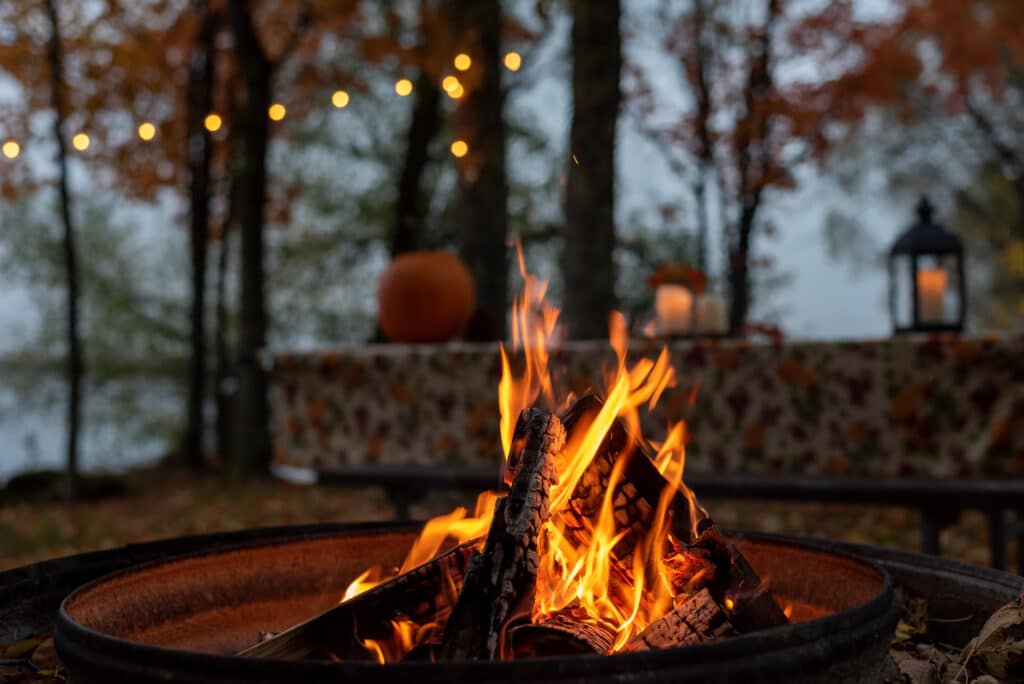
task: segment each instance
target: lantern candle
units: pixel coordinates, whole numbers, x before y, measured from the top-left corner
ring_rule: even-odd
[[[728,325],[726,311],[726,303],[723,296],[716,294],[702,294],[697,297],[696,308],[696,325],[697,333],[706,335],[723,334],[728,331]]]
[[[941,323],[944,319],[944,303],[947,284],[947,272],[942,268],[920,269],[916,274],[917,284],[917,299],[919,319],[922,323]]]
[[[663,335],[676,335],[689,333],[691,325],[693,298],[691,292],[686,288],[680,285],[667,284],[658,286],[656,290],[655,304],[659,333]]]

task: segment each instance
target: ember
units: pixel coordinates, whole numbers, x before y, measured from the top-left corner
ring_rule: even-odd
[[[359,575],[344,592],[339,609],[352,615],[352,634],[339,636],[333,658],[369,657],[381,663],[406,659],[489,660],[584,652],[607,654],[693,644],[786,623],[788,618],[736,548],[725,540],[683,480],[685,461],[685,424],[673,425],[660,445],[642,437],[639,411],[653,409],[664,391],[678,380],[665,348],[656,359],[628,360],[627,324],[619,313],[610,317],[610,340],[617,362],[606,374],[603,401],[591,394],[578,399],[558,391],[549,366],[549,347],[559,338],[558,311],[545,300],[547,283],[526,271],[520,251],[519,263],[525,286],[513,306],[513,351],[524,358],[518,373],[503,347],[499,394],[501,439],[505,452],[503,479],[510,488],[507,496],[482,493],[472,517],[462,508],[428,521],[400,567],[386,573],[376,566]],[[302,633],[293,629],[247,651],[247,655],[282,655],[277,639],[294,645]]]

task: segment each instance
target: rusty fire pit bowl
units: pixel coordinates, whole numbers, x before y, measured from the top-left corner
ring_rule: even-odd
[[[752,535],[734,540],[783,605],[792,604],[794,624],[698,646],[627,655],[552,657],[488,663],[401,663],[383,666],[365,662],[293,661],[242,658],[232,654],[256,642],[260,631],[278,631],[336,604],[345,586],[370,564],[399,565],[417,531],[406,526],[383,524],[349,531],[333,529],[317,535],[252,544],[138,566],[89,583],[68,596],[60,610],[54,638],[72,684],[123,682],[197,682],[216,684],[231,682],[384,682],[425,684],[435,682],[761,682],[876,682],[884,677],[887,651],[899,615],[889,576],[872,562],[771,535]]]

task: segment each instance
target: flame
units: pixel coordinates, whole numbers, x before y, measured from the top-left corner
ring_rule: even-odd
[[[521,374],[517,376],[512,372],[508,355],[503,344],[499,346],[503,374],[499,383],[500,432],[503,454],[507,457],[510,452],[515,422],[522,410],[532,407],[542,395],[548,405],[555,406],[555,396],[548,368],[548,350],[558,330],[557,321],[560,312],[545,300],[548,282],[527,272],[521,246],[517,243],[519,269],[524,281],[522,292],[512,303],[511,327],[513,349],[523,351],[525,365]]]
[[[391,634],[388,639],[375,640],[367,638],[359,642],[374,658],[380,664],[399,661],[415,647],[428,641],[438,635],[442,629],[440,624],[436,622],[430,622],[422,626],[405,616],[390,620]]]
[[[549,491],[549,517],[537,538],[540,559],[531,618],[534,623],[565,609],[611,631],[615,637],[610,652],[618,651],[633,637],[699,588],[713,571],[693,556],[670,534],[674,499],[680,492],[688,501],[692,536],[704,513],[684,481],[686,430],[684,421],[671,426],[664,441],[657,445],[642,438],[640,411],[654,409],[665,390],[678,384],[666,347],[653,359],[628,359],[628,328],[622,315],[614,312],[609,319],[609,338],[616,362],[605,371],[604,402],[594,416],[581,418],[558,459],[559,482]],[[505,458],[510,454],[516,420],[522,410],[539,404],[553,410],[568,405],[572,395],[557,395],[549,368],[549,352],[563,335],[558,322],[559,311],[545,300],[548,282],[528,273],[519,247],[519,268],[525,285],[513,304],[511,326],[512,350],[520,360],[516,365],[503,344],[500,348],[502,375],[499,385],[500,435]],[[638,448],[649,454],[667,483],[658,501],[651,526],[637,539],[627,522],[615,519],[616,491],[630,454]],[[492,492],[481,496],[471,517],[462,507],[428,522],[397,572],[404,572],[436,556],[448,538],[461,542],[481,537],[488,529],[497,497]],[[589,519],[570,509],[572,493],[597,455],[609,431],[618,420],[625,424],[628,442],[614,466],[598,510]],[[393,621],[391,638],[361,641],[380,663],[398,660],[438,629],[403,618]],[[383,581],[382,574],[369,571],[354,580],[345,593],[344,601]],[[619,546],[629,537],[631,547],[624,551]]]
[[[498,494],[492,491],[484,491],[478,495],[473,514],[469,517],[465,508],[460,507],[445,515],[436,517],[427,522],[405,557],[401,566],[385,575],[380,566],[371,567],[352,581],[344,591],[340,603],[347,601],[397,575],[408,571],[430,560],[437,555],[444,543],[450,539],[459,544],[478,539],[486,533],[491,521]],[[418,624],[407,617],[391,621],[393,630],[390,638],[381,640],[367,639],[358,641],[381,663],[397,661],[441,628],[437,623]]]

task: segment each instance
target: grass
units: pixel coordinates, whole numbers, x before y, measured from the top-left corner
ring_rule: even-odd
[[[198,476],[190,472],[163,467],[129,473],[124,479],[125,494],[96,501],[71,504],[37,500],[7,501],[0,509],[0,571],[54,557],[154,539],[263,526],[326,522],[378,521],[391,519],[392,511],[382,491],[372,488],[352,490],[320,487],[301,487],[269,479],[231,481],[216,475]],[[706,501],[706,506],[723,526],[815,536],[915,550],[918,542],[918,514],[905,509],[831,505]],[[944,555],[980,564],[988,563],[988,545],[985,518],[979,514],[966,514],[942,534]],[[472,504],[472,498],[438,492],[413,508],[413,516],[425,518],[449,511],[454,505]]]

